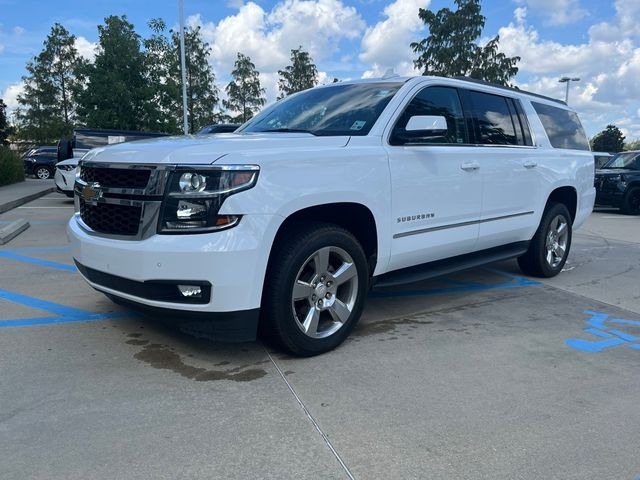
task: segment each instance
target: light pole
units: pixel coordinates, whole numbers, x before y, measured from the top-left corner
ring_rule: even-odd
[[[187,111],[187,98],[186,75],[185,45],[184,32],[183,0],[179,0],[179,18],[180,40],[181,71],[182,83],[183,114],[183,126],[184,134],[188,135],[189,131]]]
[[[559,83],[566,83],[565,101],[568,105],[570,83],[572,82],[576,82],[580,81],[580,78],[577,78],[567,77],[566,76],[559,79]]]

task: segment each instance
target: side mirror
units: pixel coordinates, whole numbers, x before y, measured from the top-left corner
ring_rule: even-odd
[[[422,132],[429,134],[446,133],[448,129],[447,126],[446,118],[442,116],[420,115],[417,115],[410,118],[405,128],[405,132]]]

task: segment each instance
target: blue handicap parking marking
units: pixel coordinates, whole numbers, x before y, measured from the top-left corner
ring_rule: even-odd
[[[39,247],[10,249],[0,251],[0,258],[5,258],[16,261],[27,263],[63,271],[72,272],[76,272],[77,268],[73,265],[66,264],[42,259],[30,256],[29,254],[38,253],[63,252],[70,251],[70,247],[59,247],[43,248]]]
[[[39,310],[43,310],[56,316],[51,316],[17,319],[0,319],[0,328],[43,325],[101,320],[128,317],[135,315],[130,312],[105,313],[98,313],[67,306],[25,295],[0,289],[0,300],[3,300]]]
[[[583,313],[591,317],[586,321],[588,328],[583,329],[584,332],[605,340],[599,340],[569,339],[565,340],[565,344],[570,347],[581,351],[590,352],[599,352],[605,349],[624,345],[634,349],[640,350],[640,338],[614,327],[623,325],[640,327],[640,320],[632,320],[616,318],[612,318],[606,313],[587,310]]]

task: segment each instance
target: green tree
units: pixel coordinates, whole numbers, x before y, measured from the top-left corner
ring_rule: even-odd
[[[179,60],[178,53],[170,38],[166,34],[166,25],[163,19],[157,18],[149,21],[148,26],[153,35],[143,41],[145,52],[145,76],[149,90],[149,100],[145,105],[148,126],[151,130],[169,133],[179,133],[180,129],[182,112],[181,107],[181,87],[179,75]],[[178,78],[175,77],[178,70]]]
[[[232,74],[233,79],[225,88],[228,96],[227,100],[223,100],[224,107],[233,112],[238,112],[237,116],[233,117],[234,121],[244,122],[250,119],[267,102],[264,97],[265,91],[261,86],[258,72],[248,56],[238,53]]]
[[[498,51],[499,43],[499,36],[495,37],[483,47],[478,44],[486,19],[481,13],[480,0],[454,0],[458,10],[453,11],[445,7],[435,12],[420,7],[418,15],[428,28],[430,34],[420,41],[411,43],[411,49],[420,56],[414,61],[415,66],[422,71],[424,75],[432,75],[452,77],[459,76],[466,76],[498,84],[506,85],[518,72],[517,62],[521,59],[517,56],[509,57]]]
[[[169,31],[170,37],[166,35],[166,23],[161,19],[153,19],[148,24],[153,33],[151,37],[144,41],[148,83],[152,91],[152,105],[156,108],[155,113],[161,113],[157,123],[161,124],[159,130],[174,133],[181,131],[182,119],[183,115],[179,32]],[[215,75],[209,63],[210,47],[202,38],[200,27],[192,28],[185,29],[185,48],[188,122],[190,132],[195,132],[207,124],[214,122],[219,114],[214,113],[219,101],[219,93],[215,83]],[[149,113],[152,117],[154,113],[152,108]]]
[[[78,113],[81,120],[87,127],[138,130],[152,130],[159,113],[153,111],[152,90],[147,82],[145,56],[141,49],[141,39],[125,16],[108,16],[103,25],[98,26],[99,38],[98,50],[94,63],[84,69],[87,79],[86,88],[79,92],[79,99]]]
[[[188,118],[190,132],[195,132],[207,124],[213,123],[216,117],[215,110],[219,101],[219,93],[215,83],[215,75],[209,61],[211,49],[202,37],[199,26],[195,28],[189,27],[184,31],[185,49]],[[179,53],[179,32],[172,32],[173,42],[175,51]],[[179,70],[175,74],[179,79]]]
[[[19,137],[41,143],[54,141],[71,132],[76,118],[77,103],[74,93],[81,89],[82,79],[81,71],[87,62],[79,56],[75,44],[76,37],[72,35],[61,25],[56,22],[44,42],[42,51],[28,62],[26,67],[28,74],[22,78],[25,84],[24,91],[18,98],[20,107],[17,113],[17,122],[19,126]]]
[[[280,92],[279,99],[294,93],[311,88],[317,85],[317,68],[310,56],[308,52],[304,51],[301,46],[297,49],[291,49],[291,64],[287,66],[284,70],[278,70],[279,77],[278,85]]]
[[[591,141],[591,147],[593,151],[604,152],[609,152],[613,153],[622,151],[624,147],[624,143],[625,137],[618,127],[612,125],[608,125],[605,129],[594,136]]]
[[[4,145],[8,145],[8,137],[11,132],[11,128],[9,124],[6,112],[7,107],[3,100],[4,99],[0,99],[0,147]]]
[[[628,151],[635,150],[640,150],[640,139],[625,143],[624,150]]]

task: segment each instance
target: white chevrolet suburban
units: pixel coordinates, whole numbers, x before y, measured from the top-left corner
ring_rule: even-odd
[[[247,340],[255,338],[258,329],[295,355],[316,355],[341,344],[359,320],[369,289],[408,283],[494,261],[516,257],[524,273],[548,278],[560,273],[570,249],[572,233],[591,213],[594,202],[594,160],[577,114],[559,100],[463,78],[394,78],[345,82],[318,87],[292,95],[267,108],[234,133],[207,137],[160,138],[93,149],[82,160],[75,184],[75,214],[67,227],[77,268],[90,285],[120,303],[171,314],[185,323],[195,318],[221,340]]]

